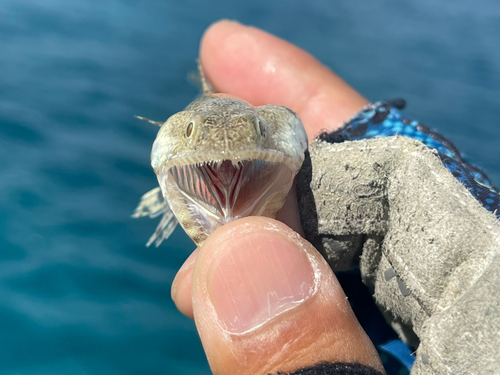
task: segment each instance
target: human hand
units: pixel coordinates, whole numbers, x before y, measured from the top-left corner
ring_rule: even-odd
[[[250,217],[227,224],[213,233],[201,248],[196,250],[188,259],[177,274],[172,287],[172,298],[181,312],[195,319],[212,371],[219,374],[251,374],[283,371],[288,372],[323,361],[332,362],[357,362],[383,371],[377,352],[357,321],[337,280],[326,262],[310,244],[280,222],[262,217]],[[222,21],[210,27],[203,37],[200,55],[207,77],[218,92],[228,93],[248,101],[254,105],[274,104],[287,106],[299,114],[311,141],[322,129],[334,130],[366,104],[366,100],[338,77],[308,54],[294,46],[262,31],[232,22]],[[300,234],[301,230],[295,191],[292,191],[278,218]]]

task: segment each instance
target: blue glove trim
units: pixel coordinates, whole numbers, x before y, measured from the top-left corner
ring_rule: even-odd
[[[392,340],[378,346],[377,349],[385,352],[389,354],[398,359],[400,363],[404,365],[404,366],[409,372],[412,367],[415,360],[415,356],[412,353],[408,346],[400,340]]]

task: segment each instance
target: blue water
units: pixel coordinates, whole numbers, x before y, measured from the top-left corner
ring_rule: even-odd
[[[468,157],[486,170],[495,184],[500,185],[500,8],[497,0],[457,0],[453,3],[430,0],[399,1],[395,0],[338,2],[315,0],[304,2],[258,0],[242,2],[211,0],[172,1],[134,0],[2,0],[0,14],[0,374],[208,374],[209,370],[193,323],[176,311],[169,295],[174,274],[195,246],[178,228],[169,242],[158,249],[143,247],[156,225],[155,221],[129,219],[140,195],[157,184],[149,165],[149,151],[157,129],[131,117],[136,113],[159,121],[182,109],[197,93],[197,88],[187,82],[188,73],[195,70],[198,42],[203,30],[216,19],[227,17],[264,28],[307,49],[371,100],[401,96],[409,100],[408,114],[444,132]]]

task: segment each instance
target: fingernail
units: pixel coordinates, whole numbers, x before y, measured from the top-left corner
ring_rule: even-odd
[[[274,231],[268,231],[258,228],[255,232],[247,231],[243,234],[223,243],[229,249],[219,249],[222,255],[219,261],[213,263],[208,271],[209,280],[208,285],[209,295],[218,317],[228,332],[235,334],[243,334],[261,326],[275,317],[301,304],[314,293],[315,277],[313,268],[306,252],[285,234]]]

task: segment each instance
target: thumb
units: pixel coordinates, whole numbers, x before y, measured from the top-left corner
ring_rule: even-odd
[[[264,217],[250,217],[227,224],[210,236],[198,254],[192,277],[192,305],[195,321],[212,371],[216,374],[249,374],[289,372],[324,361],[331,362],[357,362],[383,371],[377,352],[369,339],[357,321],[335,276],[325,261],[310,244],[282,223]]]

